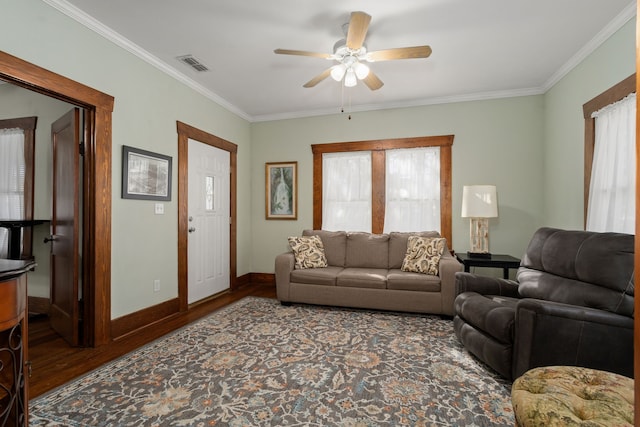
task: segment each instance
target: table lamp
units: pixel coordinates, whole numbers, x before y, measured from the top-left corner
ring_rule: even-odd
[[[489,225],[488,218],[493,218],[498,217],[497,194],[495,185],[472,185],[463,187],[462,212],[461,216],[464,218],[470,218],[470,250],[467,255],[471,257],[488,258],[492,258],[489,249]]]

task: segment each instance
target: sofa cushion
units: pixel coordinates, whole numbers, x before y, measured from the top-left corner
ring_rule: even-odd
[[[389,263],[388,265],[390,269],[400,269],[404,260],[406,254],[408,237],[410,236],[433,237],[442,237],[437,231],[423,231],[421,232],[393,232],[389,233]]]
[[[329,266],[324,268],[320,268],[296,270],[291,271],[290,276],[290,282],[316,285],[335,286],[338,274],[344,269],[340,267]]]
[[[310,236],[315,235],[320,237],[323,243],[325,250],[325,255],[329,266],[345,267],[347,233],[344,231],[309,230],[304,230],[302,234],[304,236]]]
[[[367,268],[345,268],[338,274],[336,284],[337,286],[350,287],[385,289],[387,282],[387,269]]]
[[[294,253],[295,261],[295,268],[299,269],[316,268],[327,267],[327,262],[322,241],[319,236],[304,236],[302,237],[294,236],[288,238],[289,244]]]
[[[432,292],[440,292],[441,288],[441,282],[440,277],[411,272],[404,272],[399,269],[390,269],[387,278],[387,289],[415,291]]]
[[[513,343],[514,337],[514,329],[516,305],[520,299],[507,297],[490,295],[482,295],[475,292],[464,292],[456,297],[454,304],[456,314],[467,323],[489,335],[494,339],[502,343],[508,344]]]
[[[403,271],[421,273],[433,275],[438,275],[438,270],[439,262],[444,250],[445,244],[445,239],[441,238],[410,236],[408,239],[406,254],[401,269]]]
[[[346,258],[346,267],[365,268],[381,268],[386,269],[388,265],[388,244],[389,236],[386,234],[374,234],[362,232],[347,233]]]

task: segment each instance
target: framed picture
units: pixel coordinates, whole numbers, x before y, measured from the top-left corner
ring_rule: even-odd
[[[167,156],[128,146],[123,146],[122,173],[122,198],[129,199],[135,199],[165,201],[171,201],[171,192],[172,158]]]
[[[265,187],[266,205],[266,219],[274,219],[293,220],[297,219],[297,162],[279,162],[277,163],[266,163]]]

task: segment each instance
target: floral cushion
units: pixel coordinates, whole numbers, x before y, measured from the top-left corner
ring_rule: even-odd
[[[288,239],[289,244],[294,253],[295,261],[295,268],[299,269],[318,268],[327,267],[327,262],[322,241],[320,237],[316,235],[312,236],[290,237]]]
[[[422,273],[432,275],[438,275],[439,262],[445,247],[446,239],[439,237],[437,238],[431,237],[409,236],[407,243],[407,250],[401,268],[402,271]]]
[[[551,366],[531,369],[515,380],[512,386],[512,402],[517,425],[522,427],[563,426],[632,426],[634,418],[634,380],[618,374],[593,369],[571,366]]]

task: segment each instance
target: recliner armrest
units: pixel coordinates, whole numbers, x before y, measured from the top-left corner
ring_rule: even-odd
[[[456,296],[464,292],[476,292],[482,295],[496,295],[517,298],[519,297],[518,290],[518,284],[516,281],[504,279],[485,276],[481,276],[466,272],[457,272],[455,275],[455,290]]]
[[[538,366],[561,365],[581,366],[618,373],[633,378],[633,334],[634,322],[633,318],[602,310],[535,299],[526,298],[519,301],[516,308],[515,323],[516,336],[514,346],[512,374],[514,379],[530,369]]]

